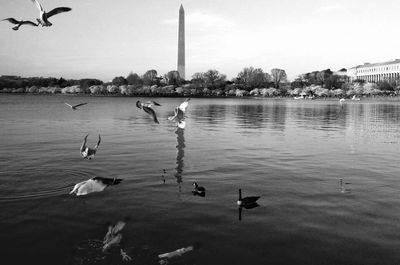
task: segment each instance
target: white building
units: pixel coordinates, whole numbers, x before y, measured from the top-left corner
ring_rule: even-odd
[[[393,82],[400,82],[400,58],[395,60],[381,63],[365,63],[361,65],[351,68],[347,70],[347,74],[352,82],[357,79],[364,80],[368,82],[373,82],[375,83],[384,81]]]

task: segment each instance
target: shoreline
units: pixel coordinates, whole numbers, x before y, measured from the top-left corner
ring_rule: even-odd
[[[264,96],[260,95],[254,96],[245,95],[247,96],[223,95],[206,95],[174,94],[165,95],[157,94],[136,94],[132,95],[116,94],[102,94],[80,93],[41,93],[19,92],[6,92],[0,91],[0,95],[19,95],[23,96],[27,95],[36,96],[55,96],[53,95],[62,96],[101,97],[112,97],[153,98],[157,97],[158,98],[203,98],[218,99],[223,98],[230,99],[234,98],[249,99],[256,99],[260,100],[265,99],[271,99],[278,100],[276,99],[293,100],[301,102],[304,101],[312,101],[316,100],[321,101],[329,101],[338,100],[344,97],[334,96],[323,97],[305,98],[297,98],[297,99],[293,96],[288,95],[286,96]],[[354,101],[385,100],[394,101],[400,101],[400,95],[395,96],[393,95],[363,95],[365,96],[360,96],[360,100],[353,100],[349,97],[345,97],[347,101],[353,102]]]

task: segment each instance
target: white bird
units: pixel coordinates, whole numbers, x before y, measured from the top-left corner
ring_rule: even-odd
[[[185,115],[186,109],[188,106],[188,102],[190,99],[191,98],[187,98],[184,102],[182,102],[179,106],[174,109],[174,116],[172,116],[168,117],[168,120],[173,121],[173,120],[177,120],[178,124],[177,124],[179,128],[184,128],[185,126]]]
[[[25,25],[37,26],[39,25],[31,21],[18,20],[14,18],[5,18],[7,19],[3,19],[4,22],[6,20],[13,24],[14,24],[18,25],[12,28],[12,29],[16,31],[17,30],[18,30],[20,26]]]
[[[37,18],[37,20],[42,27],[47,27],[52,26],[52,23],[48,20],[50,17],[60,13],[71,11],[72,9],[68,7],[58,7],[48,12],[44,11],[44,10],[40,3],[36,0],[32,0],[33,3],[35,3],[40,12],[40,18]]]
[[[71,109],[76,110],[77,110],[77,107],[88,104],[85,102],[86,103],[81,103],[76,105],[72,105],[68,103],[65,102],[64,104],[65,104],[71,108]]]
[[[340,105],[344,105],[343,104],[345,101],[344,97],[343,99],[342,97],[339,101]]]
[[[99,145],[101,141],[101,138],[99,133],[99,138],[97,144],[92,148],[86,146],[87,139],[88,135],[85,136],[81,146],[80,149],[81,156],[85,159],[90,159],[94,158],[95,155],[97,151]]]
[[[152,108],[152,106],[161,106],[160,104],[154,101],[149,101],[145,103],[142,103],[142,102],[138,100],[136,103],[136,105],[139,109],[143,109],[146,113],[150,115],[155,123],[159,123],[159,120],[158,122],[157,118],[155,111]]]
[[[86,195],[90,193],[103,191],[107,186],[115,185],[119,184],[122,180],[123,179],[113,178],[94,177],[88,180],[79,183],[75,185],[73,189],[70,193],[71,194],[75,193],[77,196]]]
[[[360,98],[356,98],[356,95],[352,95],[354,96],[350,99],[353,100],[360,100]]]

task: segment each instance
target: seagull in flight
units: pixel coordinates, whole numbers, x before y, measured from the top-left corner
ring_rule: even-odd
[[[49,12],[46,12],[41,5],[37,0],[32,0],[33,3],[35,3],[40,12],[40,18],[37,18],[37,20],[42,27],[47,27],[52,26],[52,24],[48,19],[53,16],[60,13],[71,11],[72,9],[68,7],[59,7],[55,8]]]
[[[100,134],[99,133],[99,138],[97,144],[92,148],[86,146],[87,139],[88,135],[86,135],[80,148],[80,152],[82,157],[89,160],[93,158],[95,158],[94,157],[96,153],[101,140]]]
[[[185,126],[185,115],[186,109],[188,105],[190,98],[188,98],[183,102],[180,105],[174,109],[174,116],[172,116],[168,117],[168,120],[173,121],[173,120],[177,120],[178,122],[178,127],[180,128],[184,128]]]
[[[153,106],[161,106],[160,104],[154,101],[150,101],[143,103],[139,100],[136,102],[136,106],[140,109],[142,109],[151,116],[154,122],[158,124],[159,122],[157,118],[156,114],[152,107]]]
[[[79,183],[75,185],[73,189],[70,193],[71,194],[75,193],[77,196],[86,195],[90,193],[103,191],[106,187],[119,184],[122,180],[123,179],[114,178],[94,177],[90,179]]]
[[[18,20],[14,18],[7,18],[2,20],[4,21],[6,20],[13,24],[18,25],[12,28],[12,29],[16,31],[17,30],[18,30],[20,26],[25,25],[37,26],[39,25],[31,21]]]
[[[77,107],[84,105],[88,104],[85,102],[86,103],[82,103],[75,105],[70,105],[70,104],[65,102],[65,104],[71,108],[71,109],[76,110],[77,110]]]

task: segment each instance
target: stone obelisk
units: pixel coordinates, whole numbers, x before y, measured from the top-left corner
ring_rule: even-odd
[[[180,78],[185,79],[185,30],[184,11],[182,3],[179,10],[179,27],[178,46],[178,71],[180,75]]]

